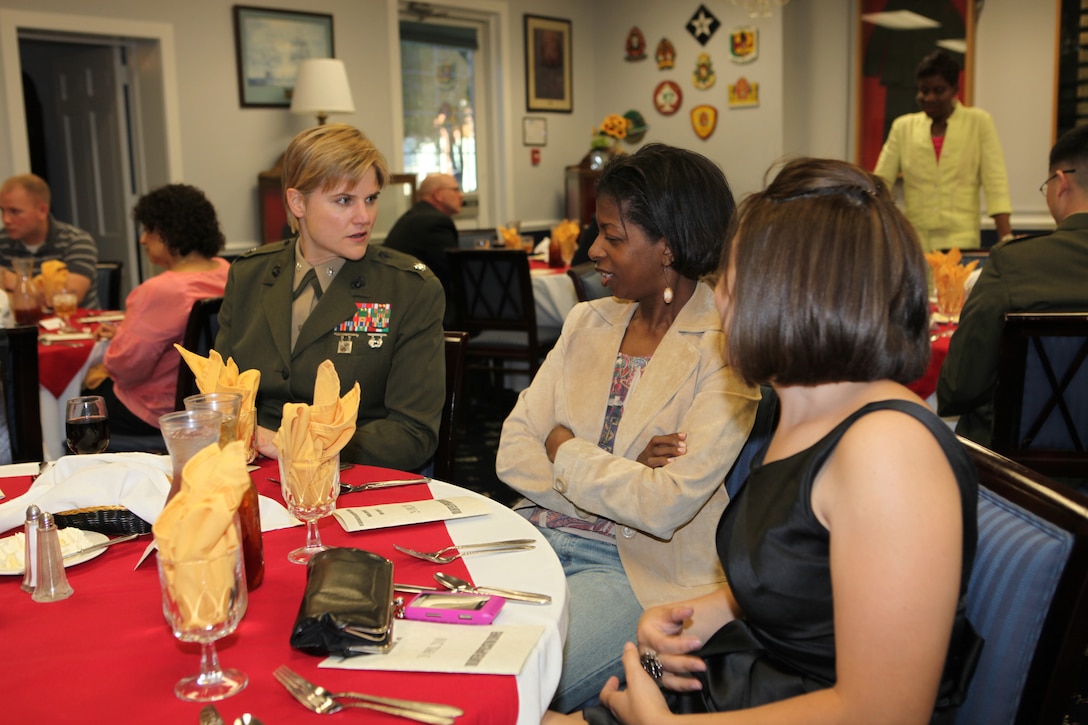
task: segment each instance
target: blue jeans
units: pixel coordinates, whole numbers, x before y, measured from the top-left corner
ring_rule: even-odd
[[[608,678],[614,675],[625,681],[621,659],[624,642],[636,640],[637,624],[643,610],[631,588],[619,557],[616,545],[551,529],[540,529],[562,562],[570,593],[570,615],[561,676],[556,694],[551,704],[553,709],[567,714],[598,695]]]

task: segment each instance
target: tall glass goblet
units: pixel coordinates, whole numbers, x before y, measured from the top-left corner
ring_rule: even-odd
[[[108,416],[103,396],[81,396],[67,400],[66,406],[66,439],[68,447],[74,454],[95,454],[104,452],[109,444],[109,433]]]
[[[220,436],[220,423],[222,416],[221,412],[210,410],[187,410],[167,414],[159,417],[161,432],[170,456],[173,470],[170,490],[167,498],[167,502],[180,490],[184,466],[196,453],[210,445],[218,443]]]
[[[290,514],[306,522],[307,536],[305,545],[289,553],[288,558],[292,563],[307,564],[313,555],[327,548],[321,540],[316,521],[333,513],[339,492],[339,452],[322,458],[302,458],[294,459],[281,454],[279,464],[282,493]]]
[[[182,700],[201,702],[217,701],[236,694],[245,688],[249,681],[247,675],[235,669],[221,669],[215,642],[235,631],[247,608],[248,599],[240,545],[216,558],[175,561],[168,559],[160,550],[158,560],[164,615],[177,639],[184,642],[200,642],[202,650],[199,675],[182,678],[174,687],[175,694]]]

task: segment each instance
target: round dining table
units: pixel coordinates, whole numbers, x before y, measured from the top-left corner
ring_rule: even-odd
[[[355,670],[319,667],[323,659],[290,648],[289,639],[306,583],[306,567],[290,563],[286,555],[306,537],[301,526],[264,532],[264,583],[249,595],[248,609],[237,631],[216,644],[223,667],[239,668],[249,676],[249,685],[239,694],[214,704],[228,723],[248,712],[269,724],[303,722],[315,718],[274,679],[273,672],[281,664],[334,692],[350,690],[391,697],[447,703],[465,710],[457,725],[501,725],[538,723],[558,683],[567,624],[567,587],[559,560],[535,527],[504,505],[448,483],[432,482],[342,494],[337,508],[460,496],[472,496],[486,504],[487,515],[348,533],[330,516],[319,521],[325,544],[361,548],[391,559],[396,583],[435,587],[434,572],[441,570],[478,584],[550,594],[549,605],[507,601],[494,624],[540,627],[541,634],[518,675],[463,674]],[[199,722],[202,704],[180,701],[173,693],[174,682],[199,670],[199,646],[175,641],[163,616],[160,583],[154,556],[133,570],[151,537],[143,535],[134,541],[108,547],[101,556],[65,569],[75,594],[57,603],[36,603],[20,587],[22,576],[0,576],[0,631],[5,669],[4,721],[111,722]],[[396,552],[394,543],[429,552],[449,545],[516,538],[534,538],[534,549],[468,557],[441,566]],[[282,504],[276,462],[262,459],[251,475],[260,494]],[[408,476],[400,471],[357,465],[341,474],[342,482],[356,484]],[[381,725],[406,722],[392,715],[354,709],[338,718]],[[31,478],[0,478],[0,486],[10,500],[28,490]]]

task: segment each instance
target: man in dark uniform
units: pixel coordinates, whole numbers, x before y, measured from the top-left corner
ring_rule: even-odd
[[[434,454],[445,391],[442,319],[445,303],[440,282],[426,266],[405,254],[368,244],[376,213],[378,191],[388,178],[384,159],[360,131],[340,123],[312,128],[297,135],[285,153],[283,177],[285,199],[297,238],[251,250],[232,265],[223,303],[215,349],[225,358],[232,357],[241,369],[258,369],[262,376],[257,397],[258,449],[266,455],[278,455],[270,441],[279,425],[284,402],[312,402],[317,367],[326,359],[334,361],[344,394],[358,380],[362,389],[356,433],[341,454],[344,460],[405,470],[421,470]]]
[[[1013,312],[1088,311],[1088,126],[1081,126],[1066,133],[1055,144],[1050,154],[1048,177],[1040,189],[1058,226],[1052,233],[1014,239],[995,245],[966,302],[958,329],[951,339],[949,354],[942,366],[937,389],[938,411],[942,416],[961,415],[955,432],[983,445],[989,445],[992,437],[993,405],[999,347],[1005,313]]]
[[[446,292],[447,306],[447,322],[452,322],[450,315],[453,309],[453,282],[446,251],[458,248],[458,233],[452,217],[461,211],[463,200],[463,194],[455,178],[448,174],[429,174],[420,185],[416,203],[396,221],[383,244],[387,247],[409,254],[430,267],[442,284]]]

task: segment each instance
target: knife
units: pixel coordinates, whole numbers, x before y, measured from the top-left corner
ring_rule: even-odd
[[[405,584],[394,583],[394,591],[411,592],[427,592],[444,591],[437,588],[419,585]]]
[[[200,725],[225,725],[225,722],[214,705],[208,704],[201,709],[199,719]]]
[[[368,483],[353,485],[345,483],[340,483],[340,493],[351,493],[375,489],[398,486],[429,483],[431,479],[424,477],[417,477],[409,479],[397,479],[378,481]]]
[[[107,547],[114,544],[126,542],[136,538],[141,534],[135,533],[101,542],[81,549],[64,554],[62,558],[66,559]]]

